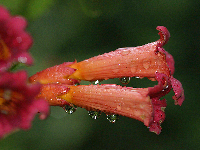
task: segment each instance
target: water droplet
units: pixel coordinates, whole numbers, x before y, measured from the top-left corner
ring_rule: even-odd
[[[75,112],[77,108],[78,107],[72,104],[70,105],[66,105],[63,107],[66,113],[71,114]]]
[[[146,70],[149,69],[150,65],[150,61],[144,60],[143,62],[143,66]]]
[[[99,84],[101,81],[102,80],[98,80],[90,82],[95,85]]]
[[[122,48],[121,51],[121,55],[126,56],[130,53],[130,50],[128,50],[124,48]]]
[[[111,115],[107,115],[107,120],[109,120],[109,122],[114,123],[119,119],[119,115],[113,114]]]
[[[120,82],[123,84],[128,84],[129,83],[131,78],[129,77],[122,77],[121,79],[120,77]]]
[[[100,117],[101,113],[102,112],[96,111],[88,111],[89,116],[93,119],[98,119]]]
[[[133,74],[137,71],[137,66],[134,62],[130,65],[131,71]]]
[[[121,110],[122,109],[121,104],[117,106],[117,110]]]
[[[116,74],[117,73],[121,70],[118,68],[114,68],[116,69],[112,69],[112,72]]]

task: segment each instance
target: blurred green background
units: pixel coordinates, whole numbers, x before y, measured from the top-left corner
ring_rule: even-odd
[[[171,96],[175,93],[171,92],[165,98],[167,99],[166,118],[162,126],[163,130],[159,136],[151,132],[139,121],[120,116],[120,120],[113,124],[106,120],[106,115],[102,114],[100,118],[96,120],[91,119],[88,115],[85,109],[80,108],[72,115],[66,114],[62,108],[52,107],[50,117],[44,121],[39,120],[37,117],[33,122],[32,128],[28,131],[20,131],[10,135],[0,141],[0,150],[24,150],[28,149],[33,150],[50,150],[61,149],[65,150],[88,149],[158,149],[162,150],[183,149],[200,149],[200,118],[199,80],[200,70],[199,72],[200,54],[199,46],[200,34],[200,2],[195,0],[163,0],[161,1],[151,0],[138,1],[104,0],[1,0],[0,3],[8,8],[13,15],[21,15],[27,18],[29,25],[27,29],[34,39],[34,44],[30,52],[34,58],[35,62],[34,66],[27,68],[29,76],[48,67],[74,60],[81,61],[96,55],[111,51],[121,47],[132,47],[142,45],[159,39],[158,32],[155,28],[159,25],[167,27],[170,32],[171,36],[169,43],[163,47],[174,56],[176,69],[174,77],[181,81],[185,91],[185,100],[182,106],[175,106]],[[126,86],[139,87],[145,87],[152,86],[156,82],[151,82],[146,79],[138,79],[132,78],[131,82]],[[105,81],[102,83],[113,83],[120,84],[119,79]],[[86,81],[81,84],[89,84]]]

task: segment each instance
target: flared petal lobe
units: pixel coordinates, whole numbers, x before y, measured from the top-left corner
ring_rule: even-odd
[[[175,101],[175,105],[180,105],[180,107],[185,99],[184,92],[182,85],[180,81],[176,79],[172,76],[171,78],[171,82],[172,84],[173,90],[175,94],[173,97],[173,98]]]

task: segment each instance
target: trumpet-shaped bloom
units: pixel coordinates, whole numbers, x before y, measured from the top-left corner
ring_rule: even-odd
[[[164,121],[165,117],[164,109],[166,106],[166,100],[159,100],[162,96],[167,94],[171,89],[171,83],[167,76],[164,74],[157,73],[156,76],[159,84],[154,87],[146,88],[142,88],[122,87],[118,85],[113,84],[91,85],[80,85],[76,86],[64,84],[49,84],[43,85],[42,89],[38,97],[44,98],[53,106],[55,102],[59,106],[70,105],[72,104],[84,108],[89,111],[98,111],[103,112],[107,114],[115,114],[124,116],[139,120],[145,124],[149,129],[149,130],[158,134],[161,132],[161,128],[160,124]],[[68,102],[63,104],[63,101]],[[57,103],[60,102],[60,105]]]
[[[50,105],[54,105],[63,106],[63,104],[70,105],[75,105],[84,108],[89,111],[101,111],[107,114],[116,114],[136,119],[143,122],[149,129],[149,130],[158,134],[161,132],[161,124],[165,118],[164,108],[166,107],[166,99],[161,100],[159,99],[169,93],[172,88],[175,93],[174,99],[176,104],[181,105],[184,100],[184,92],[181,83],[173,77],[174,71],[174,59],[168,52],[164,50],[163,46],[168,42],[170,35],[167,29],[162,26],[158,26],[156,30],[159,30],[160,39],[154,42],[141,46],[135,47],[121,48],[111,52],[88,59],[78,63],[77,62],[61,64],[49,69],[54,72],[47,76],[47,79],[43,74],[48,73],[47,69],[37,74],[30,78],[30,81],[37,81],[42,82],[46,78],[47,80],[43,83],[48,83],[42,87],[41,93],[38,96],[46,99]],[[145,88],[139,88],[123,87],[115,85],[84,85],[72,86],[65,82],[66,79],[94,81],[97,80],[103,80],[115,78],[121,78],[124,77],[146,77],[153,81],[157,80],[158,84],[153,87]],[[58,70],[62,70],[63,66],[67,71],[58,72]],[[58,79],[58,85],[52,78]],[[73,69],[71,72],[69,68]],[[65,100],[68,103],[64,103]]]
[[[0,7],[0,73],[1,73],[10,68],[13,63],[24,63],[28,65],[31,65],[33,60],[32,59],[28,52],[28,50],[31,46],[32,44],[32,40],[30,36],[25,30],[27,23],[25,19],[19,16],[14,16],[16,17],[11,16],[7,10],[1,6]]]
[[[114,51],[101,55],[76,63],[70,65],[68,66],[77,70],[71,75],[68,78],[93,81],[98,80],[102,80],[114,78],[120,78],[125,76],[128,77],[148,77],[155,81],[155,72],[163,73],[170,76],[170,70],[174,70],[174,63],[169,67],[166,61],[166,54],[168,58],[173,58],[170,54],[165,52],[163,48],[163,51],[158,50],[165,44],[166,44],[170,36],[168,31],[165,27],[159,26],[157,28],[160,32],[160,39],[154,42],[141,46],[136,47],[132,47],[120,48]],[[172,62],[171,60],[168,61]]]
[[[41,99],[35,99],[35,97],[39,94],[41,85],[39,84],[35,84],[31,85],[27,84],[27,76],[26,72],[22,71],[21,72],[13,73],[5,73],[1,74],[0,79],[0,137],[2,137],[6,134],[18,129],[22,129],[26,130],[30,128],[31,127],[31,123],[37,113],[40,112],[40,119],[45,119],[49,112],[49,106],[47,102],[45,100]]]

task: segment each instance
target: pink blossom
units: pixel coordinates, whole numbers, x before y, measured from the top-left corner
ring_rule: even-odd
[[[7,10],[4,7],[0,6],[0,73],[10,68],[12,64],[17,63],[23,63],[29,65],[31,65],[33,61],[28,51],[32,44],[32,39],[30,35],[25,31],[27,24],[26,20],[22,17],[18,16],[11,16]]]
[[[31,123],[37,113],[40,112],[40,119],[45,119],[47,116],[49,112],[49,106],[47,102],[45,100],[41,99],[35,99],[35,97],[39,94],[41,85],[39,84],[27,84],[27,75],[25,71],[19,71],[21,72],[11,73],[6,72],[2,74],[1,73],[0,80],[0,137],[2,137],[9,133],[18,129],[28,130],[31,126]]]

